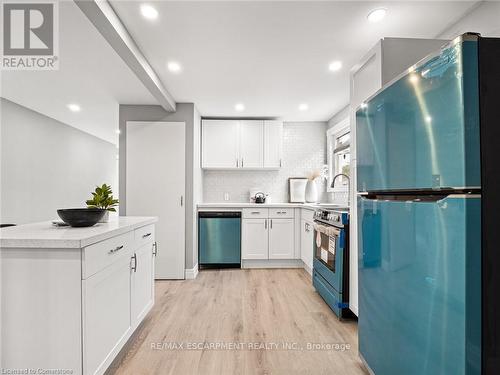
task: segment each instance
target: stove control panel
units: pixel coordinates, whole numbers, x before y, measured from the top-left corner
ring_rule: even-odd
[[[328,210],[317,210],[314,214],[314,219],[323,223],[338,226],[343,226],[348,224],[348,212],[344,211]]]

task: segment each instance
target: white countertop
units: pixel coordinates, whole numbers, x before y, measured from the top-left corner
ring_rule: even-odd
[[[0,229],[0,248],[81,248],[106,239],[128,232],[137,228],[157,222],[159,218],[153,217],[144,217],[120,216],[112,219],[107,223],[99,223],[91,227],[76,228],[68,227],[54,227],[50,221],[27,224]]]
[[[215,202],[213,203],[202,203],[197,205],[199,211],[200,210],[206,208],[245,208],[249,207],[276,208],[282,207],[299,208],[304,208],[314,210],[322,208],[334,208],[345,207],[337,204],[329,203],[320,203],[316,204],[310,203],[269,203],[259,204],[255,203],[233,202]]]

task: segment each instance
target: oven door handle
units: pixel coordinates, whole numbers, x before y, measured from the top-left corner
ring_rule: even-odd
[[[332,226],[328,226],[315,223],[314,226],[314,230],[320,233],[322,233],[329,236],[339,236],[341,232],[342,231],[338,228]]]

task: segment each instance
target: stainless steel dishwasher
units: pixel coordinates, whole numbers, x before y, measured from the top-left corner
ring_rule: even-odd
[[[214,212],[208,211],[198,213],[199,227],[198,225],[199,243],[199,265],[200,269],[207,268],[241,268],[241,212]]]

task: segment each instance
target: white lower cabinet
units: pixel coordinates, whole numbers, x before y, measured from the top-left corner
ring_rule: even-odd
[[[270,219],[269,230],[269,259],[290,259],[294,258],[294,219]]]
[[[106,369],[110,355],[123,343],[131,329],[130,308],[131,291],[130,286],[130,258],[122,258],[118,261],[83,281],[84,300],[83,331],[84,364],[83,369],[84,374],[92,374],[103,373]]]
[[[152,307],[154,302],[154,258],[155,254],[154,233],[154,225],[137,229],[133,232],[98,243],[93,249],[117,258],[112,263],[86,279],[82,280],[83,302],[83,374],[102,374]]]
[[[280,211],[283,216],[292,216],[285,218],[273,218],[274,214],[272,210],[259,212],[259,216],[266,216],[258,218],[245,218],[251,216],[251,210],[244,210],[242,222],[242,259],[246,260],[295,259],[295,225],[292,209],[291,213],[285,210]]]
[[[313,253],[314,249],[313,242],[314,238],[313,223],[302,218],[301,223],[301,247],[300,251],[301,255],[301,259],[307,267],[308,272],[311,272],[312,268],[313,258]]]
[[[131,270],[131,322],[133,328],[137,327],[154,303],[154,255],[152,249],[154,245],[151,242],[139,248],[135,253],[132,259]]]
[[[242,259],[269,259],[268,244],[268,218],[264,219],[242,219]]]

